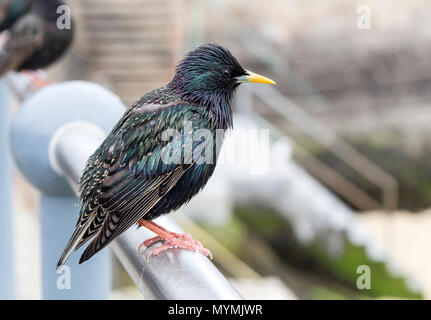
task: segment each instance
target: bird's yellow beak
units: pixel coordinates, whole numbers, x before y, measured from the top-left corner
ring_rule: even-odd
[[[276,84],[275,81],[272,80],[268,78],[252,72],[247,70],[246,71],[247,75],[241,76],[236,78],[238,83],[257,83]]]

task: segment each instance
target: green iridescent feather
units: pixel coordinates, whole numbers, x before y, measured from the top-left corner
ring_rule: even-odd
[[[213,173],[216,164],[220,138],[218,130],[225,130],[232,126],[232,112],[230,102],[234,91],[238,85],[236,77],[245,75],[245,71],[227,50],[216,45],[205,45],[189,53],[179,65],[174,78],[168,85],[148,93],[140,99],[127,111],[101,145],[89,159],[81,179],[81,213],[74,232],[57,266],[62,265],[71,253],[89,240],[93,239],[81,257],[80,262],[85,261],[102,249],[123,232],[141,219],[151,220],[175,210],[188,201],[203,188]],[[202,131],[208,134],[193,140],[193,134]],[[185,143],[192,135],[192,143]],[[171,136],[167,133],[172,131],[178,133]]]

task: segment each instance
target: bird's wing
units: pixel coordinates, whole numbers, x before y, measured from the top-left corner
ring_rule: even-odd
[[[35,52],[43,45],[44,37],[44,22],[41,17],[33,14],[28,14],[19,19],[7,33],[7,38],[0,50],[0,75],[3,75],[9,71],[19,69],[22,64]]]
[[[85,261],[108,244],[144,216],[179,180],[197,158],[194,151],[190,156],[182,154],[183,147],[184,125],[185,121],[191,123],[195,127],[201,127],[205,121],[192,106],[181,103],[174,103],[168,106],[160,106],[154,105],[129,109],[102,145],[90,158],[81,180],[81,200],[83,204],[80,217],[75,232],[66,248],[60,263],[69,255],[74,248],[78,248],[91,238],[96,235],[81,257],[81,262]],[[167,129],[177,130],[178,135],[169,140],[167,136],[163,136]],[[193,151],[201,149],[206,142],[194,143]],[[165,161],[169,157],[172,161]]]

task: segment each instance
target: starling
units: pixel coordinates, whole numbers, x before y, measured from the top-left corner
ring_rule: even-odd
[[[239,63],[227,49],[215,44],[206,44],[188,53],[176,68],[175,76],[170,83],[143,96],[128,109],[101,145],[89,159],[80,181],[80,199],[82,207],[76,227],[58,263],[57,268],[63,265],[71,253],[93,238],[80,259],[80,263],[86,261],[134,224],[145,227],[154,232],[157,236],[144,242],[139,248],[143,245],[147,247],[156,241],[165,240],[165,244],[153,250],[150,254],[156,255],[169,248],[176,247],[200,252],[210,256],[210,252],[188,234],[178,234],[171,232],[152,222],[153,219],[176,210],[186,203],[203,188],[215,169],[219,145],[214,143],[217,139],[216,135],[232,127],[232,117],[231,100],[235,90],[242,82],[255,82],[275,84],[272,80],[243,69]],[[185,141],[198,131],[206,133],[197,137],[193,136],[192,143]],[[170,130],[176,134],[166,134]]]
[[[0,0],[0,32],[4,31],[10,28],[17,19],[24,14],[30,9],[32,0]]]
[[[0,1],[0,11],[3,16],[2,25],[6,31],[2,32],[2,45],[0,51],[0,77],[10,71],[33,70],[44,68],[56,61],[66,50],[71,44],[73,37],[73,33],[72,20],[70,28],[59,28],[57,23],[60,16],[57,12],[58,7],[67,4],[62,0],[31,0],[29,5],[27,1],[21,0],[7,1]]]

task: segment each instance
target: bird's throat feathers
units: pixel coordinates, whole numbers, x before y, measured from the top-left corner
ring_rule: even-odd
[[[193,89],[177,85],[176,86],[175,78],[168,86],[185,101],[202,106],[214,125],[214,129],[227,129],[232,128],[233,124],[231,103],[233,92],[223,92],[207,90],[193,90]]]
[[[214,99],[209,99],[210,102],[206,105],[209,111],[209,115],[213,122],[213,123],[217,129],[229,129],[233,127],[233,121],[231,104],[232,94],[228,97],[224,96],[220,96]]]

